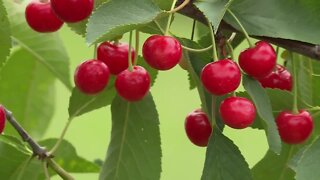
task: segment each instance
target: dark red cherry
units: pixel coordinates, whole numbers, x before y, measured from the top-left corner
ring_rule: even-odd
[[[198,109],[198,110],[193,111],[187,115],[187,116],[185,120],[185,130],[187,135],[191,142],[198,146],[203,147],[207,146],[209,139],[210,136],[212,132],[212,128],[208,118],[206,114],[201,110]]]
[[[100,44],[97,50],[97,54],[98,60],[100,60],[107,64],[111,73],[112,74],[116,75],[125,70],[128,68],[128,57],[129,45],[125,43],[115,43],[105,42],[101,44]],[[133,64],[135,62],[134,57],[135,59],[135,51],[132,47],[131,49],[131,53],[132,61]]]
[[[276,64],[276,55],[275,51],[271,45],[267,42],[263,41],[260,41],[256,43],[255,47],[249,48],[240,53],[239,60],[239,64],[240,66],[243,70],[245,72],[249,75],[256,78],[261,78],[266,76],[271,73],[274,68]]]
[[[263,78],[259,79],[258,79],[261,84],[264,88],[278,88],[278,89],[291,91],[292,89],[292,83],[293,85],[292,77],[289,71],[284,67],[280,65],[276,65],[276,68],[274,72],[273,70],[270,74]]]
[[[220,108],[220,114],[222,119],[224,123],[230,127],[237,129],[241,129],[245,128],[249,126],[253,123],[256,116],[256,110],[254,104],[250,101],[245,98],[241,97],[230,97],[228,98],[227,98],[221,103]]]
[[[4,108],[1,104],[0,107],[0,133],[1,135],[4,130],[6,122],[6,113]]]
[[[32,29],[38,32],[45,33],[50,32],[54,32],[61,28],[63,24],[63,22],[56,16],[52,10],[50,3],[50,2],[31,1],[27,6],[25,10],[25,17],[28,24]]]
[[[150,76],[149,74],[143,67],[139,66],[134,66],[132,72],[128,69],[123,71],[116,77],[115,86],[117,91],[119,95],[128,101],[132,102],[141,100],[149,91],[150,87]]]
[[[102,91],[107,86],[109,79],[110,73],[107,65],[101,61],[95,60],[87,60],[78,66],[75,72],[74,79],[77,88],[81,91],[86,94],[96,94]]]
[[[290,144],[298,144],[302,143],[307,140],[310,135],[311,135],[314,125],[313,126],[313,121],[311,116],[308,112],[304,110],[300,110],[298,114],[293,114],[292,112],[288,111],[284,111],[279,114],[276,119],[276,121],[278,128],[279,133],[281,138],[283,142]]]
[[[53,10],[58,17],[65,22],[72,23],[78,22],[83,20],[90,16],[93,10],[94,4],[94,0],[51,0],[51,3]]]
[[[202,70],[201,75],[201,79],[204,86],[209,92],[215,95],[223,95],[231,92],[237,89],[240,84],[241,78],[241,73],[239,68],[237,64],[231,60],[229,59],[225,59],[207,64]]]
[[[172,68],[178,64],[182,56],[182,48],[180,43],[175,38],[168,36],[157,35],[153,35],[146,40],[143,46],[143,56],[147,63],[152,67],[159,70],[168,70]]]

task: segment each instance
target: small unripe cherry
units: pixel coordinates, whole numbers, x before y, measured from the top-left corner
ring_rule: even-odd
[[[219,111],[222,119],[224,123],[230,127],[237,129],[241,129],[245,128],[249,126],[253,123],[256,116],[256,110],[254,104],[250,101],[245,98],[241,97],[228,97],[221,103]]]
[[[35,31],[43,33],[54,32],[58,30],[62,27],[63,23],[53,12],[51,7],[50,2],[32,1],[26,6],[25,13],[25,17],[28,24]]]
[[[188,114],[185,120],[185,130],[188,137],[190,141],[194,144],[198,146],[203,147],[207,146],[209,139],[210,136],[212,132],[212,128],[208,117],[202,110],[198,109],[197,109]]]
[[[151,85],[150,76],[149,74],[143,67],[139,66],[133,66],[133,70],[131,71],[128,69],[123,71],[119,74],[118,74],[116,78],[115,85],[117,92],[120,96],[130,102],[133,102],[138,101],[144,98],[149,91]]]
[[[0,133],[1,135],[4,130],[6,122],[6,113],[4,108],[1,104],[0,107]]]
[[[110,73],[107,65],[101,61],[100,61],[92,59],[84,62],[78,66],[75,72],[74,79],[77,88],[81,91],[86,94],[96,94],[102,91],[107,86],[109,79]]]

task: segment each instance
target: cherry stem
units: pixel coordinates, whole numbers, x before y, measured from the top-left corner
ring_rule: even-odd
[[[212,49],[212,45],[209,46],[205,48],[201,49],[195,49],[187,47],[182,45],[182,48],[188,51],[193,52],[198,52],[199,53],[207,51],[211,49]]]
[[[68,128],[69,128],[72,121],[72,119],[69,119],[66,124],[60,136],[60,137],[54,146],[49,152],[49,155],[51,155],[55,153],[61,144],[63,139],[64,139],[65,135],[68,130]]]
[[[43,165],[45,177],[46,180],[50,180],[50,176],[48,170],[48,163],[45,161],[42,162]]]
[[[140,41],[140,34],[138,30],[136,30],[135,37],[135,52],[136,50],[135,54],[135,58],[134,56],[135,63],[133,64],[137,64],[138,60],[138,57],[140,44],[139,39]]]
[[[208,26],[209,28],[212,41],[213,56],[213,61],[217,61],[218,59],[217,51],[216,46],[215,37],[212,25],[208,19],[207,18]]]
[[[169,35],[169,31],[172,18],[172,17],[174,13],[170,13],[168,19],[166,30],[164,34],[165,35]],[[177,1],[178,0],[173,0],[171,8],[171,10],[174,10],[175,5]]]
[[[250,47],[254,47],[253,43],[252,43],[250,38],[247,32],[244,27],[239,20],[235,15],[230,9],[227,10],[231,16],[235,19],[237,23],[240,27],[247,40]]]
[[[190,1],[191,0],[184,0],[184,2],[179,5],[179,6],[175,8],[170,10],[171,11],[167,11],[167,13],[171,13],[171,14],[176,12],[184,8]],[[174,5],[176,4],[175,2]]]
[[[131,56],[132,46],[132,35],[133,37],[132,33],[133,35],[132,31],[130,31],[129,38],[129,45],[128,56],[128,60],[129,68],[128,66],[129,71],[133,71],[132,54]]]
[[[299,113],[298,106],[298,91],[297,80],[298,82],[297,66],[296,61],[294,59],[292,52],[290,52],[291,59],[292,63],[293,73],[293,80],[294,78],[293,86],[294,90],[293,88],[294,95],[293,104],[293,110],[292,108],[293,113],[297,114]]]
[[[232,42],[236,35],[236,33],[232,33],[232,34],[226,42],[227,48],[228,46],[229,54],[230,55],[232,60],[234,60],[235,56],[234,55],[234,50],[231,43],[232,43]]]
[[[96,59],[97,59],[97,44],[94,44],[94,49],[93,58]]]
[[[191,36],[191,40],[194,40],[195,30],[196,24],[197,22],[194,18],[193,22]]]
[[[74,178],[67,172],[57,163],[52,159],[50,158],[46,160],[48,161],[47,162],[50,167],[63,179],[66,180],[74,180]]]

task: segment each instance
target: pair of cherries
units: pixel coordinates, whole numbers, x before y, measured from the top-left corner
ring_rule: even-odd
[[[100,44],[97,50],[97,60],[89,60],[84,62],[78,66],[75,73],[74,78],[75,83],[78,89],[84,93],[93,95],[99,93],[105,89],[109,81],[110,75],[111,74],[116,76],[115,87],[119,95],[125,99],[131,102],[138,101],[142,99],[148,92],[150,88],[150,75],[143,67],[139,66],[133,66],[132,70],[128,69],[129,65],[128,61],[129,51],[129,45],[125,43],[115,43],[105,42]],[[136,62],[135,61],[135,51],[132,47],[131,53],[132,63]]]
[[[93,10],[94,0],[39,0],[35,0],[28,4],[25,11],[25,17],[27,22],[32,29],[38,32],[45,33],[50,32],[54,32],[60,29],[64,22],[70,23],[74,23],[79,22],[89,17]]]
[[[233,128],[238,129],[242,129],[247,127],[252,124],[256,114],[254,105],[248,100],[244,98],[240,97],[228,97],[221,103],[219,111],[221,116],[224,121],[224,123]],[[207,146],[208,141],[212,131],[212,128],[207,115],[201,110],[197,109],[188,114],[185,120],[185,127],[186,133],[191,142],[192,142],[196,145],[203,147]],[[245,109],[245,111],[242,110]]]

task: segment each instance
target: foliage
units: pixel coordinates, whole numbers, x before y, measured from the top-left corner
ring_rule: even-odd
[[[60,139],[48,139],[37,142],[49,149],[61,143],[53,158],[62,168],[69,172],[84,173],[100,173],[99,179],[116,179],[120,180],[135,179],[160,179],[162,170],[161,165],[162,151],[159,125],[160,121],[155,103],[150,92],[143,100],[136,102],[128,102],[118,96],[114,85],[115,77],[111,77],[108,87],[98,95],[85,95],[76,88],[72,88],[68,54],[57,33],[40,34],[30,29],[24,18],[25,3],[20,3],[10,0],[0,0],[0,102],[11,111],[32,138],[41,139],[46,131],[53,116],[56,92],[55,85],[56,80],[64,84],[70,92],[69,107],[69,121],[97,109],[111,106],[112,122],[111,140],[108,147],[106,157],[101,167],[81,157],[71,143]],[[231,95],[215,96],[208,93],[202,85],[200,75],[202,68],[212,61],[212,51],[199,52],[184,50],[183,55],[187,63],[190,85],[190,89],[196,88],[199,94],[202,110],[208,114],[214,129],[209,141],[201,179],[206,180],[266,179],[307,180],[319,179],[320,175],[317,169],[320,163],[314,160],[320,158],[320,118],[319,114],[320,106],[320,62],[303,55],[286,51],[285,64],[291,73],[294,73],[293,62],[297,62],[298,91],[294,93],[273,89],[264,89],[256,80],[244,74],[242,80],[244,91],[238,91],[235,95],[251,99],[254,103],[258,114],[252,128],[265,131],[269,149],[265,156],[251,169],[236,144],[223,133],[224,125],[219,114],[219,105],[224,98]],[[223,0],[202,0],[193,3],[213,25],[215,33],[219,33],[219,24],[224,21],[240,31],[240,27],[227,11],[229,9],[236,15],[250,35],[296,40],[305,43],[320,44],[320,39],[317,33],[320,26],[319,15],[320,1],[316,0],[303,1],[277,0],[245,0],[241,1]],[[95,45],[101,42],[118,40],[126,33],[135,30],[150,34],[163,34],[169,15],[167,11],[170,7],[173,0],[101,0],[95,2],[94,12],[89,18],[79,23],[67,25],[89,45]],[[0,135],[0,179],[18,179],[22,177],[29,180],[45,179],[45,174],[41,162],[34,157],[32,149],[27,142],[21,142],[15,128],[7,125],[4,135]],[[295,93],[298,95],[298,108],[311,110],[315,126],[311,139],[303,144],[295,146],[282,143],[275,122],[275,116],[282,110],[291,110]],[[184,46],[195,49],[200,49],[212,44],[208,35],[210,31],[206,28],[201,40],[192,40],[172,34]],[[140,55],[137,62],[151,74],[153,86],[159,71],[152,69]],[[233,45],[235,48],[244,38],[239,34]],[[50,170],[50,177],[58,171]],[[222,33],[231,34],[227,31]]]

